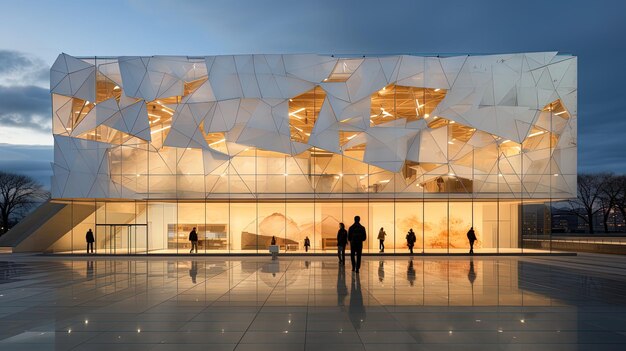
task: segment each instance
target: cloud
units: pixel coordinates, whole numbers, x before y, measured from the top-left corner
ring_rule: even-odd
[[[9,86],[13,86],[34,85],[44,87],[48,86],[49,76],[49,67],[44,61],[37,57],[30,57],[23,53],[9,50],[0,50],[0,85]]]
[[[19,127],[46,132],[51,132],[51,103],[49,90],[41,87],[31,85],[27,86],[6,86],[0,85],[0,127],[5,126]]]
[[[16,127],[44,132],[51,132],[51,101],[48,87],[49,77],[49,67],[38,57],[11,50],[0,50],[0,127]]]
[[[46,189],[50,189],[50,178],[52,174],[50,163],[53,159],[53,147],[49,146],[13,145],[0,143],[0,169],[4,171],[9,172],[28,175],[40,182]]]

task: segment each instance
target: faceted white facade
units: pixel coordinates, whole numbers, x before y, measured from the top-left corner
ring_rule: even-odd
[[[101,58],[77,58],[61,53],[51,69],[55,150],[52,198],[95,199],[327,198],[427,198],[456,197],[466,198],[547,199],[575,197],[576,189],[577,57],[550,52],[477,56],[427,57],[406,55],[369,57],[336,57],[321,55],[249,55],[197,57],[169,56]]]

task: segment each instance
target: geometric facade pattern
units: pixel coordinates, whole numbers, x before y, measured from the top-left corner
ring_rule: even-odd
[[[577,123],[577,58],[552,52],[536,53],[440,57],[397,55],[374,57],[336,57],[324,55],[248,55],[196,57],[172,56],[97,58],[76,58],[62,53],[51,68],[54,147],[52,198],[128,199],[313,198],[466,198],[547,199],[576,197]]]

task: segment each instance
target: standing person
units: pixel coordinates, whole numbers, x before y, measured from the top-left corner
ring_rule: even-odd
[[[338,256],[340,265],[345,265],[345,249],[347,244],[348,238],[348,234],[345,228],[345,227],[344,223],[339,223],[340,229],[338,230],[337,237]]]
[[[193,228],[189,235],[189,240],[191,243],[191,248],[190,252],[191,254],[194,250],[195,248],[195,253],[197,253],[198,249],[198,236],[196,231],[196,227],[193,227]]]
[[[379,249],[381,253],[384,252],[384,241],[387,234],[386,233],[383,228],[384,227],[381,227],[378,234],[379,245]]]
[[[306,235],[304,242],[305,252],[308,252],[308,250],[310,246],[310,240]]]
[[[467,233],[467,237],[469,241],[470,247],[470,249],[469,254],[473,255],[474,253],[473,249],[474,243],[477,239],[477,238],[473,229],[473,227],[471,227],[469,231]]]
[[[354,216],[354,224],[349,228],[348,233],[348,239],[350,243],[352,270],[358,273],[360,268],[363,245],[363,243],[366,239],[366,231],[364,227],[360,224],[360,216]]]
[[[86,235],[87,251],[89,254],[91,249],[91,253],[94,253],[94,248],[93,248],[95,240],[94,235],[91,228],[87,231]]]
[[[275,236],[272,236],[271,242],[270,245],[276,245],[276,240]]]
[[[437,176],[436,183],[438,188],[438,192],[443,192],[444,190],[444,183],[445,183],[444,179],[440,176],[438,178]]]
[[[413,254],[413,248],[416,241],[416,237],[414,232],[413,231],[411,227],[410,229],[406,236],[407,245],[410,251],[410,254]]]

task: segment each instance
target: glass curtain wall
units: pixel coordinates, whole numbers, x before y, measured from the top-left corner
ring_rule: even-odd
[[[304,201],[228,201],[219,202],[131,201],[72,201],[67,204],[73,207],[73,227],[51,247],[48,251],[84,253],[85,247],[85,232],[91,228],[94,232],[96,254],[149,254],[153,253],[190,254],[189,232],[195,227],[199,238],[198,253],[267,253],[273,236],[284,253],[305,252],[304,241],[307,236],[311,241],[310,253],[334,253],[336,249],[336,234],[340,223],[352,225],[354,216],[360,216],[369,236],[364,246],[365,252],[377,253],[379,249],[378,233],[381,227],[387,233],[384,244],[386,253],[408,253],[406,237],[409,228],[417,235],[413,253],[466,253],[470,249],[466,234],[470,227],[474,228],[478,238],[474,248],[476,253],[504,253],[534,251],[536,246],[525,247],[524,232],[548,229],[546,204],[534,204],[534,216],[528,216],[530,205],[517,201],[469,201],[465,200],[431,201],[369,199],[369,201],[336,200]],[[540,249],[550,250],[549,246]]]

